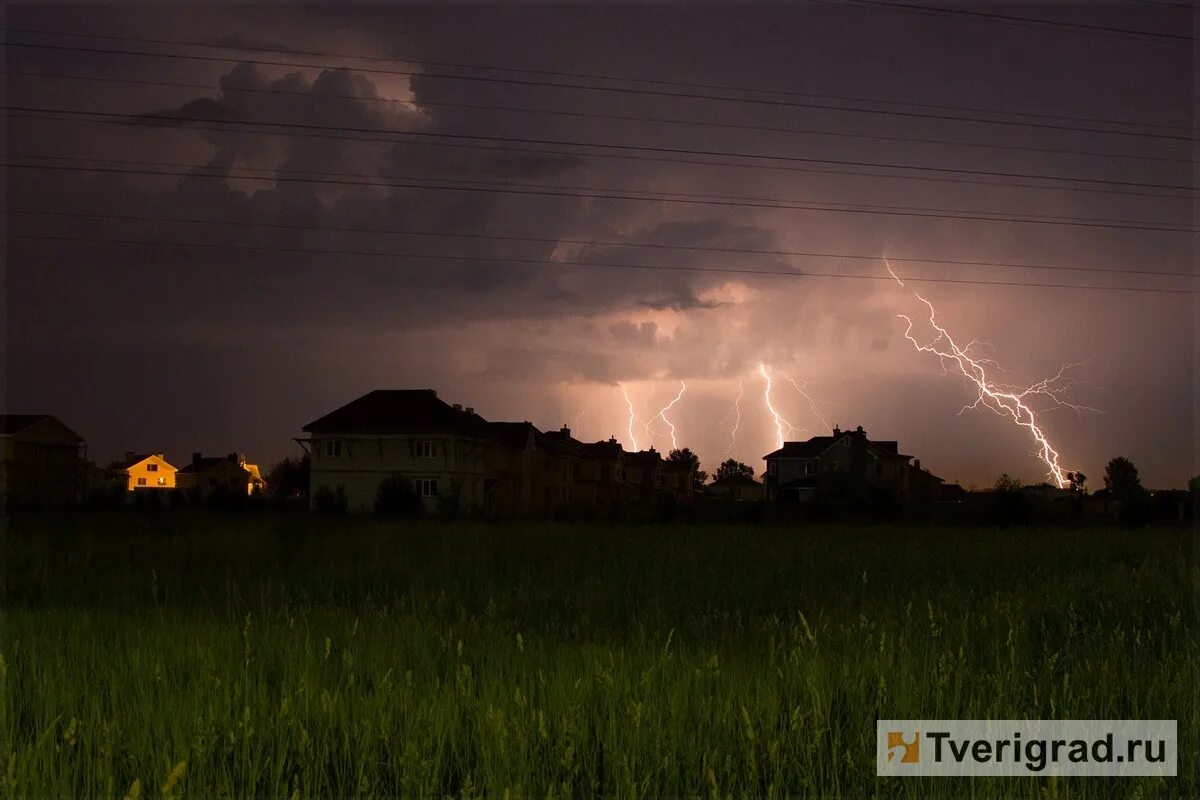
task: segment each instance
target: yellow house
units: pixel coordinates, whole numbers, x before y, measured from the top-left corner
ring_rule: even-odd
[[[128,491],[152,489],[174,489],[176,485],[176,468],[164,460],[163,453],[135,454],[129,451],[121,462],[116,465],[118,479],[124,480]]]
[[[203,457],[200,452],[195,452],[190,463],[181,468],[177,475],[177,484],[178,488],[206,497],[219,490],[249,495],[265,489],[265,482],[262,477],[258,466],[247,461],[244,455],[232,453],[222,457]]]

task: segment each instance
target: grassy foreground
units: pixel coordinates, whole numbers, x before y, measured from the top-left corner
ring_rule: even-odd
[[[1189,531],[926,531],[908,528],[672,528],[551,525],[396,524],[297,517],[122,514],[11,520],[4,555],[6,579],[0,670],[0,797],[108,797],[584,796],[1200,797],[1197,767],[1195,568]],[[1178,718],[1179,779],[879,779],[874,776],[874,722],[878,718]]]

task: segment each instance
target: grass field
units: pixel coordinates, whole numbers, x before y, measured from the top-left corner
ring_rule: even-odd
[[[327,797],[386,795],[467,797],[740,796],[1139,798],[1198,796],[1196,574],[1191,531],[945,530],[902,528],[673,528],[560,525],[398,524],[285,516],[115,513],[11,520],[5,549],[0,796]],[[1179,779],[882,779],[875,777],[874,722],[884,718],[1178,718]]]

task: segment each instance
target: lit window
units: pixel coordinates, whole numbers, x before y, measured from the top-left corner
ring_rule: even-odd
[[[147,484],[147,479],[143,477],[139,477],[138,479],[137,477],[137,485],[140,486],[146,486]]]
[[[160,486],[166,486],[166,481],[165,477],[158,477],[157,480],[157,485]]]
[[[146,472],[158,472],[158,464],[153,462],[146,465]]]
[[[417,482],[421,497],[438,497],[437,479],[419,479]]]
[[[340,457],[342,453],[342,444],[341,440],[328,440],[325,444],[325,455],[328,457]]]
[[[437,442],[427,440],[419,442],[419,457],[425,459],[437,458]]]

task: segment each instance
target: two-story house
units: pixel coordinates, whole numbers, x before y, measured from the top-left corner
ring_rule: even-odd
[[[0,415],[0,506],[68,504],[78,501],[81,490],[82,471],[86,458],[86,445],[80,436],[56,418],[45,414],[26,415]]]
[[[130,492],[146,490],[164,490],[176,488],[176,468],[165,460],[163,453],[152,453],[136,454],[132,451],[127,451],[124,458],[113,466],[114,478]]]
[[[220,491],[251,495],[266,488],[257,465],[249,463],[243,454],[233,453],[220,457],[203,457],[201,453],[194,452],[190,463],[179,469],[176,474],[176,484],[178,488],[202,498],[208,497]]]
[[[764,484],[767,500],[806,503],[817,499],[823,476],[837,476],[860,488],[884,493],[900,504],[907,503],[910,494],[909,477],[911,456],[900,454],[897,441],[871,441],[861,426],[852,432],[835,428],[830,436],[816,436],[802,442],[785,442],[781,448],[764,456],[767,466]]]
[[[373,511],[381,484],[397,476],[409,482],[427,511],[436,511],[443,502],[456,504],[463,511],[485,510],[488,473],[488,445],[493,433],[485,420],[468,408],[443,402],[432,389],[413,390],[374,390],[302,427],[309,437],[300,441],[310,448],[310,497],[315,504],[320,493],[344,490],[350,511]]]

